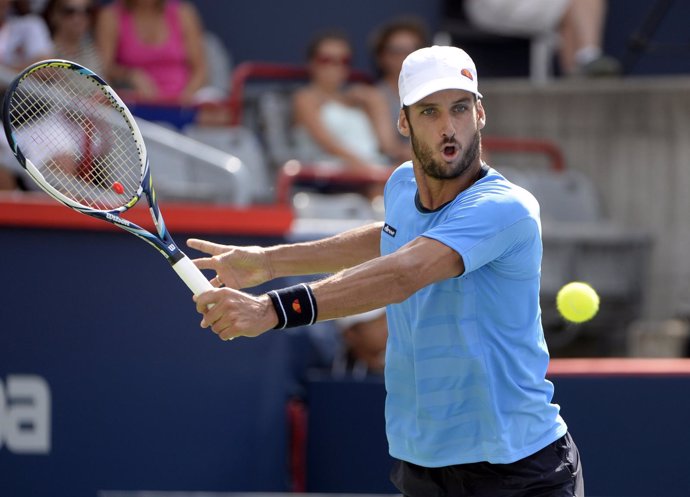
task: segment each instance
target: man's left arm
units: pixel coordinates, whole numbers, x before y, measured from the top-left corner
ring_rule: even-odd
[[[360,313],[403,301],[420,289],[438,281],[458,276],[464,272],[464,266],[461,256],[455,251],[441,242],[425,237],[418,237],[391,254],[377,258],[335,274],[311,285],[319,307],[319,320],[327,320]]]
[[[426,237],[418,237],[391,254],[373,259],[342,271],[309,285],[318,310],[318,321],[327,320],[357,314],[403,301],[420,289],[435,282],[458,276],[464,272],[463,258],[454,250],[440,242]],[[272,300],[267,294],[255,296],[227,288],[221,288],[209,291],[196,298],[197,310],[204,315],[202,326],[209,327],[224,340],[238,336],[256,336],[277,325],[279,319]]]

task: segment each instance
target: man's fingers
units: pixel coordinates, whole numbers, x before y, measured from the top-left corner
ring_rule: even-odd
[[[210,280],[211,284],[216,288],[219,288],[223,286],[224,284],[219,275],[216,275],[215,277]]]
[[[192,296],[196,305],[196,309],[203,317],[200,323],[201,328],[209,328],[223,340],[231,340],[240,335],[230,325],[230,319],[226,314],[233,306],[228,307],[219,303],[224,299],[231,298],[233,293],[240,294],[235,290],[224,288],[205,291],[199,295]],[[225,310],[220,310],[222,306]]]
[[[205,314],[211,310],[217,302],[218,298],[217,293],[217,289],[206,291],[199,295],[193,296],[193,301],[195,301],[197,313]]]
[[[224,253],[229,249],[224,245],[218,244],[203,240],[197,239],[187,239],[187,244],[189,247],[199,251],[213,255],[218,255]]]
[[[213,258],[205,257],[207,258],[202,258],[194,259],[192,262],[200,269],[215,269],[216,264],[215,263]]]

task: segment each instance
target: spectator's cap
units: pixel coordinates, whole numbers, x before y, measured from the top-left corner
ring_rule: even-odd
[[[478,78],[475,64],[466,52],[456,47],[446,46],[433,46],[419,49],[411,54],[404,60],[399,78],[399,88],[401,107],[411,105],[431,94],[441,90],[454,89],[464,90],[474,94],[479,98],[483,98],[478,89]]]
[[[380,308],[359,314],[345,317],[337,319],[336,323],[338,327],[341,331],[344,331],[351,327],[361,323],[372,321],[376,319],[385,314],[385,308]]]

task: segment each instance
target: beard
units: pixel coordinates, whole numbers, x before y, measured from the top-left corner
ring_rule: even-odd
[[[481,143],[481,134],[478,129],[465,151],[461,149],[461,154],[455,162],[449,164],[444,162],[443,163],[433,158],[433,152],[430,147],[418,141],[412,132],[411,134],[411,142],[414,155],[418,160],[425,174],[432,178],[440,180],[458,178],[469,168],[480,155]],[[453,138],[442,143],[446,144],[457,144],[456,140]]]

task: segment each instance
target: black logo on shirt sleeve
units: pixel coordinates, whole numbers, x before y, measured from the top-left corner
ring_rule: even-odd
[[[397,232],[397,230],[393,227],[389,225],[386,222],[383,227],[383,232],[384,232],[392,237],[395,237]]]

